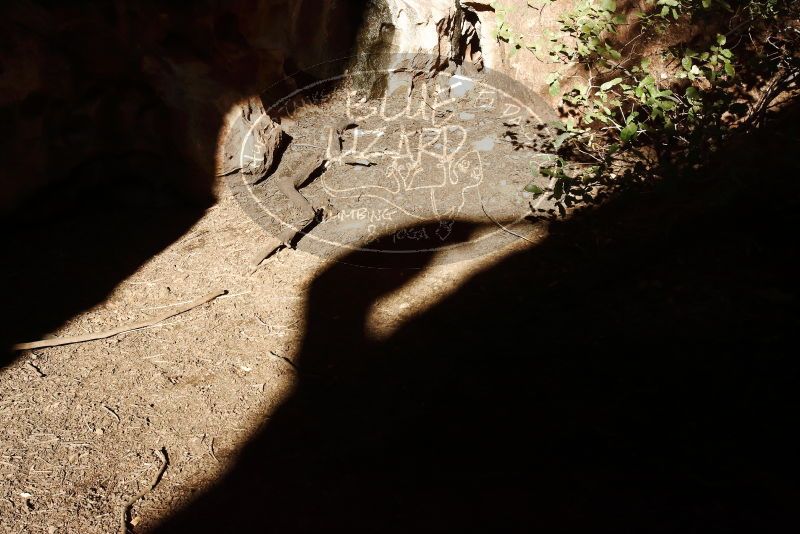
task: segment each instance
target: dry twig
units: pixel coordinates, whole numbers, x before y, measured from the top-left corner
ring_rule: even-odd
[[[13,350],[25,350],[65,345],[107,338],[115,336],[123,333],[148,327],[154,325],[172,317],[183,313],[217,298],[227,293],[227,290],[217,290],[197,299],[178,308],[151,319],[147,319],[106,331],[78,336],[59,338],[46,339],[27,343],[20,343],[13,346]]]
[[[159,451],[154,452],[158,456],[162,463],[161,467],[152,480],[150,484],[137,494],[126,502],[123,508],[120,520],[120,527],[119,534],[128,534],[129,515],[131,507],[140,499],[153,490],[160,480],[166,470],[169,463],[168,457],[166,449],[162,447]]]
[[[122,422],[119,416],[114,410],[109,407],[105,405],[102,405],[103,408],[116,419],[117,423],[118,423]]]
[[[42,378],[46,377],[46,375],[37,365],[30,361],[27,361],[26,364],[36,372],[40,378]]]
[[[268,353],[271,356],[288,364],[295,372],[299,372],[299,369],[295,363],[290,359],[284,356],[278,354],[270,350]]]

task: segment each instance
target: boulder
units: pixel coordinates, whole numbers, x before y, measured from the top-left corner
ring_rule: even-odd
[[[241,171],[248,183],[254,183],[269,173],[278,155],[284,135],[281,126],[273,121],[268,115],[259,97],[252,97],[235,105],[224,118],[220,133],[217,152],[217,175],[226,175]]]

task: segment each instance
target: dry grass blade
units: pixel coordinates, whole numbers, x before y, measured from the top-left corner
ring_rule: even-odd
[[[507,233],[518,238],[528,242],[532,244],[537,244],[537,243],[509,229],[503,225],[488,213],[485,208],[481,198],[481,208],[484,214],[496,225],[501,229]]]

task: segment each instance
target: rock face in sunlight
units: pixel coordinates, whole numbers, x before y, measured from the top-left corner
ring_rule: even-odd
[[[352,71],[360,73],[355,83],[363,89],[369,89],[373,97],[379,97],[388,86],[390,94],[396,87],[413,84],[415,78],[430,78],[441,72],[474,74],[484,68],[484,60],[481,48],[481,22],[476,13],[476,3],[450,0],[433,0],[422,2],[415,0],[382,0],[371,3],[366,11],[358,42],[359,53],[353,62]],[[375,72],[388,69],[394,72],[386,80]],[[477,8],[491,10],[488,3]]]
[[[394,84],[404,84],[412,71],[417,76],[428,76],[441,71],[469,75],[473,75],[487,68],[505,73],[529,84],[544,97],[547,93],[545,79],[553,66],[537,60],[531,53],[511,54],[509,44],[499,41],[496,36],[500,19],[497,3],[492,0],[432,0],[424,2],[413,0],[386,0],[375,4],[370,8],[359,48],[366,52],[389,52],[403,55],[394,57],[392,63],[383,67],[398,70]],[[507,0],[502,2],[503,10],[502,16],[514,29],[524,33],[530,40],[535,40],[547,29],[553,29],[558,18],[573,2],[566,0],[556,0],[536,17],[529,16],[532,12],[526,0]],[[367,60],[359,60],[362,68]]]
[[[371,8],[371,20],[368,38],[362,38],[361,48],[365,51],[379,50],[404,55],[396,58],[389,67],[398,70],[394,84],[405,84],[410,72],[427,75],[443,71],[468,75],[472,75],[486,68],[501,72],[527,84],[543,97],[547,98],[546,76],[556,68],[524,50],[514,54],[509,44],[497,39],[496,35],[501,17],[516,32],[523,34],[529,42],[534,42],[549,31],[556,29],[558,18],[573,5],[572,0],[555,0],[539,11],[528,8],[528,0],[505,0],[499,4],[493,0],[385,0],[385,4],[378,3]],[[497,10],[502,8],[502,16]]]
[[[453,51],[451,44],[456,17],[456,4],[451,0],[431,0],[427,2],[413,2],[406,0],[387,0],[394,30],[392,45],[395,52],[410,54],[402,64],[391,65],[391,67],[419,70],[428,72],[440,70],[447,67]]]
[[[473,61],[481,61],[485,67],[508,75],[532,88],[535,92],[544,98],[549,99],[546,78],[552,72],[560,69],[554,64],[523,49],[514,53],[511,45],[497,38],[496,34],[502,19],[514,33],[523,35],[527,44],[541,43],[550,31],[555,31],[559,26],[558,20],[564,13],[573,8],[574,0],[553,0],[534,2],[527,0],[505,0],[498,2],[491,0],[458,0],[458,4],[464,9],[467,26],[462,33],[462,41],[469,41],[473,44],[471,52]],[[479,46],[479,58],[475,58],[475,45]],[[475,37],[469,38],[468,31],[475,30]],[[528,5],[540,8],[534,10]],[[503,9],[502,14],[497,11]]]
[[[373,18],[370,22],[372,27],[387,31],[374,32],[373,40],[377,38],[383,39],[385,43],[383,50],[402,55],[395,57],[388,67],[400,71],[430,73],[445,71],[453,72],[464,62],[480,70],[483,60],[480,49],[480,23],[470,2],[455,2],[451,0],[432,0],[425,2],[406,0],[386,0],[386,4],[373,6]]]

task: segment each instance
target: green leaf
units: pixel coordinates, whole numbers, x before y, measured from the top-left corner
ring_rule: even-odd
[[[557,136],[555,140],[553,145],[555,150],[559,150],[564,141],[573,135],[569,132],[565,132]]]
[[[725,44],[726,44],[726,36],[721,34],[717,34],[716,38],[717,44],[721,46]]]
[[[624,80],[620,76],[609,81],[604,83],[600,86],[600,90],[602,91],[606,91],[611,88],[620,83]]]
[[[724,69],[726,74],[731,77],[735,77],[735,70],[734,66],[730,63],[725,63]]]
[[[554,97],[559,95],[561,92],[560,84],[558,80],[557,80],[550,84],[549,89],[549,94]]]
[[[687,57],[683,57],[681,61],[681,64],[686,71],[690,71],[692,68],[692,62],[691,58]]]
[[[537,196],[543,194],[544,190],[532,182],[525,186],[524,191],[531,193]]]
[[[607,11],[611,11],[612,12],[616,11],[616,1],[614,0],[603,0],[601,4],[601,8]]]
[[[635,122],[631,122],[620,131],[620,137],[623,142],[626,142],[633,138],[638,132],[638,126]]]

